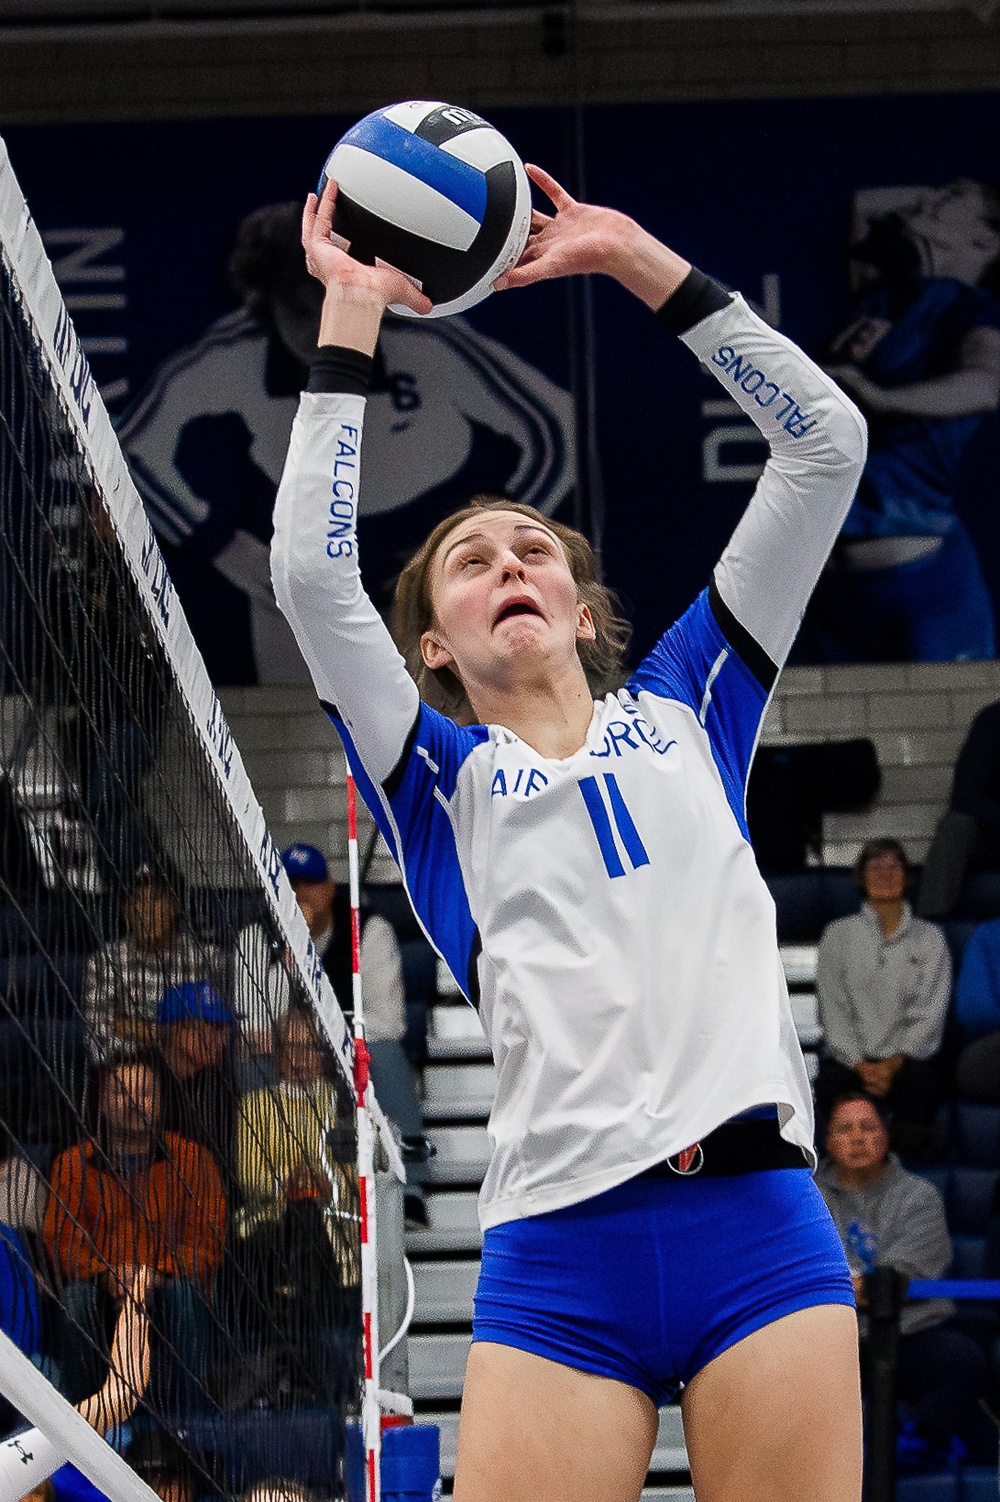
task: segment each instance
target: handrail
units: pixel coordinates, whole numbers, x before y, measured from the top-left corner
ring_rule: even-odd
[[[937,1298],[957,1300],[1000,1300],[1000,1279],[914,1279],[909,1281],[889,1265],[873,1268],[865,1278],[870,1322],[869,1337],[869,1391],[867,1407],[866,1488],[869,1502],[893,1502],[895,1494],[896,1446],[896,1370],[899,1335],[899,1313],[904,1302]]]
[[[906,1286],[904,1298],[919,1300],[937,1298],[946,1298],[954,1300],[1000,1300],[1000,1279],[913,1279]]]

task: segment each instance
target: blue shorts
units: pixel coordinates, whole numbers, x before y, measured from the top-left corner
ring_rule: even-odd
[[[807,1169],[780,1169],[716,1178],[637,1178],[571,1207],[498,1225],[485,1232],[472,1340],[500,1343],[629,1384],[663,1406],[713,1358],[755,1330],[798,1309],[827,1303],[854,1306],[853,1288],[841,1242],[825,1204]]]

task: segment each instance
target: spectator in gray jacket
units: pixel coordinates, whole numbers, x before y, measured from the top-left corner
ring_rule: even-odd
[[[817,1181],[844,1245],[855,1286],[864,1379],[867,1355],[866,1275],[877,1266],[891,1266],[908,1279],[942,1277],[952,1261],[952,1249],[940,1193],[930,1182],[904,1169],[889,1149],[889,1134],[879,1104],[860,1091],[840,1098],[832,1107],[826,1133],[827,1157],[817,1173]],[[988,1389],[988,1364],[985,1354],[971,1337],[949,1325],[955,1307],[946,1299],[907,1303],[901,1312],[897,1392],[910,1409],[918,1431],[933,1449],[947,1451],[952,1434],[957,1434],[977,1463],[996,1464],[997,1434],[980,1404]]]
[[[816,1083],[817,1104],[824,1118],[838,1095],[857,1090],[884,1102],[892,1120],[895,1144],[904,1154],[925,1155],[933,1145],[932,1121],[940,1096],[940,1079],[936,1059],[942,1040],[951,986],[951,963],[944,937],[936,926],[914,916],[905,895],[910,870],[903,847],[893,839],[877,839],[864,845],[855,867],[855,880],[866,898],[859,914],[828,924],[820,942],[817,967],[817,994],[825,1048]]]

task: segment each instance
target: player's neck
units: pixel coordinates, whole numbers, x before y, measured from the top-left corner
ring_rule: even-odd
[[[594,710],[593,699],[583,671],[579,668],[553,678],[546,675],[512,686],[480,684],[470,696],[479,723],[503,725],[546,759],[561,760],[575,754],[585,743]]]

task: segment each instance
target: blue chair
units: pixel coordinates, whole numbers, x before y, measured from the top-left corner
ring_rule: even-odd
[[[956,1163],[993,1169],[1000,1166],[1000,1106],[961,1101],[956,1101],[953,1106],[951,1127],[952,1155]]]
[[[896,1502],[961,1502],[959,1491],[959,1478],[955,1472],[949,1471],[925,1475],[917,1475],[898,1477],[896,1485]],[[994,1476],[994,1488],[997,1480]]]
[[[187,1449],[215,1456],[226,1478],[228,1491],[238,1492],[264,1478],[276,1476],[318,1487],[329,1487],[330,1478],[338,1474],[342,1445],[340,1416],[333,1410],[289,1407],[282,1410],[254,1410],[222,1415],[187,1415],[181,1422],[177,1434]]]
[[[960,1477],[960,1493],[959,1502],[996,1502],[998,1491],[998,1477],[995,1468],[982,1466],[968,1466],[963,1468]]]
[[[956,1235],[952,1237],[953,1253],[953,1261],[949,1276],[964,1280],[984,1278],[985,1273],[985,1258],[986,1240],[985,1236],[968,1236]]]

